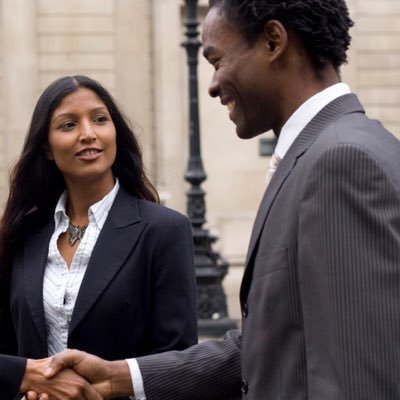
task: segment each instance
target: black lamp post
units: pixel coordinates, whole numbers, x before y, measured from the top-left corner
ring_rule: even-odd
[[[228,318],[226,298],[222,285],[222,281],[227,272],[229,266],[226,260],[212,249],[212,243],[216,241],[216,237],[210,235],[209,231],[202,227],[206,220],[205,193],[200,184],[207,179],[201,159],[198,90],[198,79],[197,75],[198,53],[200,46],[197,15],[197,0],[185,0],[186,8],[186,17],[184,23],[186,30],[185,34],[186,38],[182,45],[186,49],[189,71],[189,141],[190,151],[188,165],[184,178],[191,184],[187,192],[187,212],[193,228],[193,232],[198,300],[198,310],[199,336],[219,336],[228,330],[236,327],[235,323]]]

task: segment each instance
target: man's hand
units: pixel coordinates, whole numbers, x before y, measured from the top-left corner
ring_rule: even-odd
[[[102,398],[90,384],[86,380],[70,369],[63,370],[53,378],[44,377],[44,373],[52,359],[48,358],[47,359],[35,360],[28,359],[25,373],[20,388],[20,392],[28,392],[28,399],[51,400],[61,400],[65,399],[78,400],[102,400]]]
[[[47,378],[57,377],[62,373],[65,368],[70,368],[89,381],[100,395],[105,399],[121,396],[128,396],[134,394],[132,384],[129,368],[127,362],[123,360],[119,361],[106,361],[100,358],[82,351],[74,350],[66,350],[61,353],[53,357],[44,374]]]
[[[38,395],[36,392],[30,391],[25,394],[25,396],[21,399],[24,400],[49,400],[48,395],[46,394],[42,394]]]

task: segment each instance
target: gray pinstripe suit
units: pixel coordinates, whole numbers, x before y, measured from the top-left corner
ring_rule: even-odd
[[[355,95],[345,95],[328,104],[307,126],[292,145],[274,176],[262,201],[254,226],[240,295],[243,314],[243,338],[236,332],[230,332],[222,342],[206,342],[182,352],[167,353],[138,359],[143,376],[147,399],[210,399],[221,400],[239,396],[241,386],[243,398],[251,400],[291,400],[304,399],[317,400],[400,399],[400,142],[378,123],[367,118]]]

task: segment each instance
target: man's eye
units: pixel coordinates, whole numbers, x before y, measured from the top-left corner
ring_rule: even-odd
[[[219,60],[217,61],[218,60],[214,61],[213,60],[212,64],[215,70],[218,70],[219,68],[220,63]]]

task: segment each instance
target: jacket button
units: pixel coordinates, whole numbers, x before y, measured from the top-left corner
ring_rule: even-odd
[[[241,391],[243,394],[247,394],[248,390],[248,384],[247,380],[243,379],[242,378],[241,385]]]
[[[242,314],[243,318],[246,318],[248,315],[248,307],[247,303],[244,303],[242,307]]]

